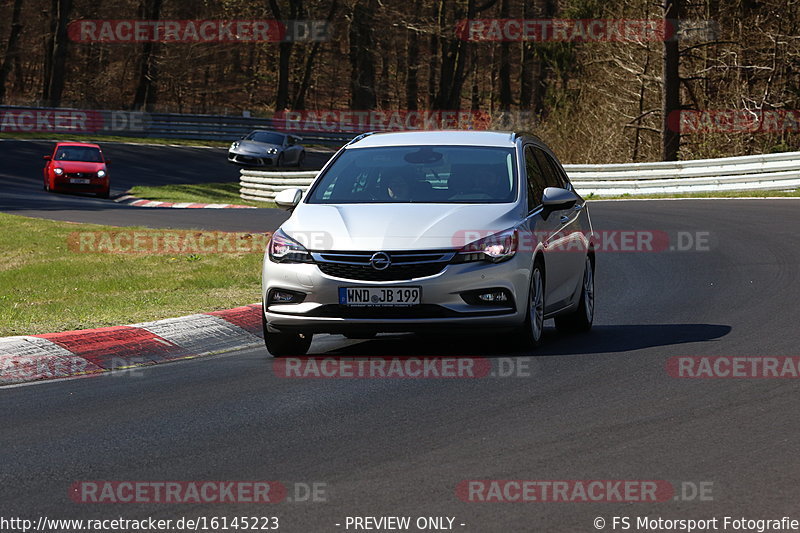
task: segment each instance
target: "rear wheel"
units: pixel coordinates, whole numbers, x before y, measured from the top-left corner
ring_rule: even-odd
[[[590,330],[593,322],[594,308],[594,267],[593,262],[588,255],[586,259],[579,306],[575,311],[555,318],[555,323],[557,330],[569,333],[585,332]]]
[[[521,343],[524,347],[531,348],[537,348],[541,345],[542,341],[544,325],[544,289],[545,285],[544,270],[541,261],[535,261],[531,276],[531,281],[528,302],[528,308],[525,322],[521,329]]]

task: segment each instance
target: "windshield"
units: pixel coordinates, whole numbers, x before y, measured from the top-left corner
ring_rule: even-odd
[[[263,143],[282,145],[283,144],[284,136],[280,134],[276,133],[268,132],[253,132],[246,137],[246,140],[250,140]]]
[[[308,195],[307,203],[493,203],[507,203],[515,200],[517,189],[513,148],[461,146],[405,146],[395,147],[356,148],[345,150],[322,175]]]
[[[103,160],[99,149],[90,147],[60,147],[56,153],[55,160],[62,161],[98,162],[102,162]]]

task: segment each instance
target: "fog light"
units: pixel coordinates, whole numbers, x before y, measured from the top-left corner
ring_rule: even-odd
[[[513,295],[507,288],[486,288],[468,291],[461,293],[463,300],[470,305],[485,306],[494,306],[511,309],[515,307]]]
[[[507,302],[508,298],[505,292],[501,291],[496,291],[492,292],[488,292],[484,293],[478,295],[478,299],[485,302],[496,303],[503,302]]]
[[[305,299],[305,294],[298,292],[281,289],[273,289],[269,292],[268,299],[268,304],[293,304],[300,303]]]

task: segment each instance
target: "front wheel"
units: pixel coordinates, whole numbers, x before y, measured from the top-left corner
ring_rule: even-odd
[[[544,326],[544,271],[541,263],[537,261],[534,265],[531,275],[531,281],[528,302],[528,308],[525,322],[521,329],[522,338],[520,339],[523,347],[532,348],[537,348],[541,345],[542,341]]]
[[[284,163],[284,157],[282,153],[280,153],[276,161],[276,167],[282,167]]]
[[[266,347],[269,353],[275,357],[294,356],[301,356],[307,353],[312,341],[313,335],[309,333],[305,334],[284,332],[282,333],[269,332],[263,310],[261,313],[263,334]]]
[[[557,330],[569,333],[587,332],[591,329],[593,321],[594,309],[594,298],[595,294],[594,287],[594,266],[591,258],[587,255],[585,263],[585,269],[582,284],[580,302],[577,309],[571,313],[555,317],[555,323]]]
[[[274,333],[266,332],[264,339],[267,350],[275,357],[302,356],[308,352],[312,341],[313,334],[293,333]]]
[[[303,151],[299,154],[297,162],[297,167],[302,167],[304,162],[305,156],[305,152]]]

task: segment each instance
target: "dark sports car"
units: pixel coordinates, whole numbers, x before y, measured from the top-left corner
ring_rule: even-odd
[[[302,139],[295,136],[283,133],[265,130],[254,130],[240,140],[233,142],[228,153],[228,161],[235,164],[246,166],[273,166],[278,167],[291,165],[301,166],[305,156],[305,149],[297,143]]]

